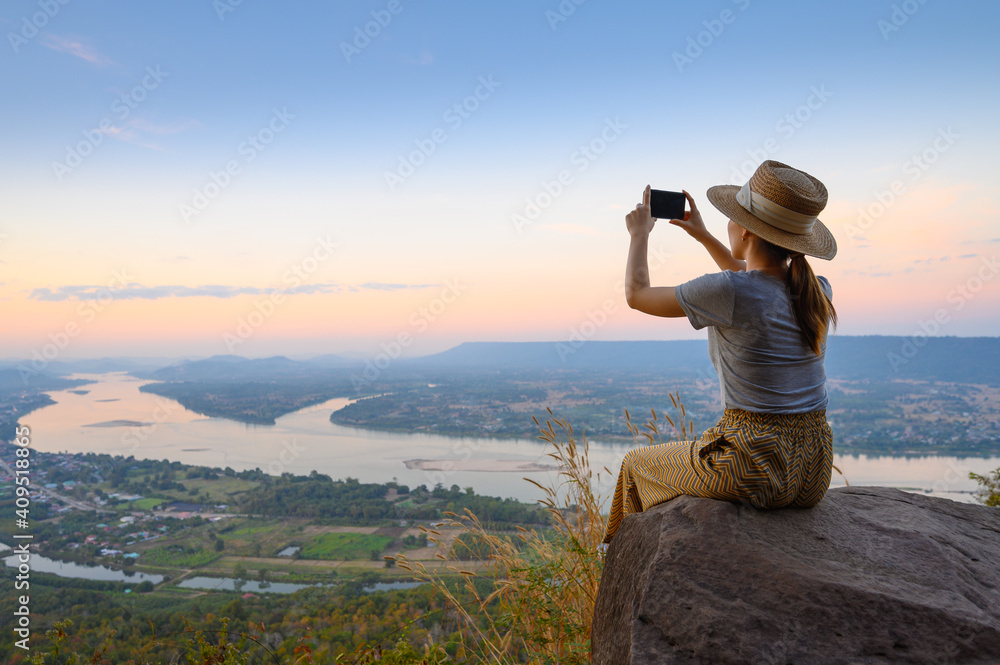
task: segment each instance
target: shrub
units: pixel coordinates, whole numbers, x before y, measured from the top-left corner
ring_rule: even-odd
[[[980,487],[976,493],[975,497],[979,502],[992,507],[1000,507],[1000,468],[997,468],[990,474],[983,476],[970,472],[969,477],[979,483]]]

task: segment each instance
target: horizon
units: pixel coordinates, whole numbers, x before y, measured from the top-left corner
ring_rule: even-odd
[[[281,352],[263,355],[252,355],[220,353],[209,355],[190,354],[173,356],[152,354],[143,355],[60,356],[51,361],[46,360],[46,366],[53,361],[69,362],[90,361],[128,361],[151,360],[194,362],[216,358],[237,358],[247,360],[260,360],[280,358],[301,362],[332,356],[346,360],[362,362],[372,360],[373,356],[358,352],[333,352],[307,353]],[[546,344],[557,345],[570,343],[566,340],[468,340],[448,347],[442,350],[418,355],[407,355],[405,352],[398,356],[391,356],[392,360],[414,360],[436,356],[469,344]],[[843,335],[831,334],[831,338],[890,338],[913,342],[921,338],[941,340],[969,340],[1000,339],[1000,335],[883,335],[879,334]],[[621,343],[639,343],[708,342],[703,336],[677,339],[631,339],[569,340],[578,344],[574,351],[584,344]],[[30,362],[32,358],[0,357],[0,364],[6,363],[10,364]]]
[[[992,166],[1000,141],[995,123],[1000,91],[989,85],[1000,51],[989,29],[1000,12],[996,3],[914,4],[912,12],[856,0],[827,7],[731,0],[718,7],[514,2],[496,6],[432,6],[383,0],[345,6],[295,7],[226,3],[137,7],[121,0],[81,8],[56,3],[43,15],[36,0],[14,0],[0,11],[7,38],[0,64],[13,103],[0,110],[8,138],[0,169],[8,186],[8,206],[0,224],[0,294],[9,324],[0,334],[0,357],[93,358],[318,355],[370,358],[396,343],[405,357],[422,357],[476,341],[661,341],[704,338],[685,319],[661,320],[628,309],[622,288],[628,239],[623,220],[646,186],[691,191],[712,234],[726,242],[725,221],[703,194],[714,184],[742,184],[764,158],[785,162],[818,176],[831,192],[821,217],[839,242],[834,261],[811,260],[815,272],[830,278],[843,335],[981,337],[1000,330],[1000,203]],[[652,285],[675,285],[717,269],[700,245],[663,221],[650,237]]]

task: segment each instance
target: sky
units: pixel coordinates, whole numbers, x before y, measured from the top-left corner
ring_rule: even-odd
[[[725,219],[704,197],[712,184],[743,184],[763,159],[777,159],[815,175],[827,185],[831,199],[821,218],[838,240],[837,258],[810,262],[833,286],[841,334],[996,336],[1000,319],[1000,186],[997,182],[1000,47],[994,38],[1000,7],[996,2],[722,0],[700,3],[588,0],[289,2],[186,0],[158,3],[7,0],[0,9],[0,126],[0,309],[0,358],[134,356],[422,355],[467,342],[702,338],[685,319],[657,319],[627,308],[622,283],[629,240],[623,219],[645,187],[692,191],[710,230],[725,242]],[[703,248],[679,229],[660,222],[649,239],[652,285],[675,285],[717,269]]]

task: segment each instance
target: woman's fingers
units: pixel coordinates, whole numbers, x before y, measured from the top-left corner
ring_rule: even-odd
[[[626,223],[630,232],[641,229],[648,233],[653,228],[655,221],[650,216],[650,185],[647,185],[643,193],[643,198],[641,202],[636,205],[635,209],[626,215]]]
[[[698,210],[698,209],[693,198],[686,190],[682,190],[682,192],[685,196],[687,200],[690,207],[690,211],[695,214]]]

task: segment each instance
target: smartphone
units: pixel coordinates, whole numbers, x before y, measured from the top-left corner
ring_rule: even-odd
[[[666,191],[650,189],[650,207],[651,217],[655,219],[683,219],[686,202],[686,196],[681,192]]]

